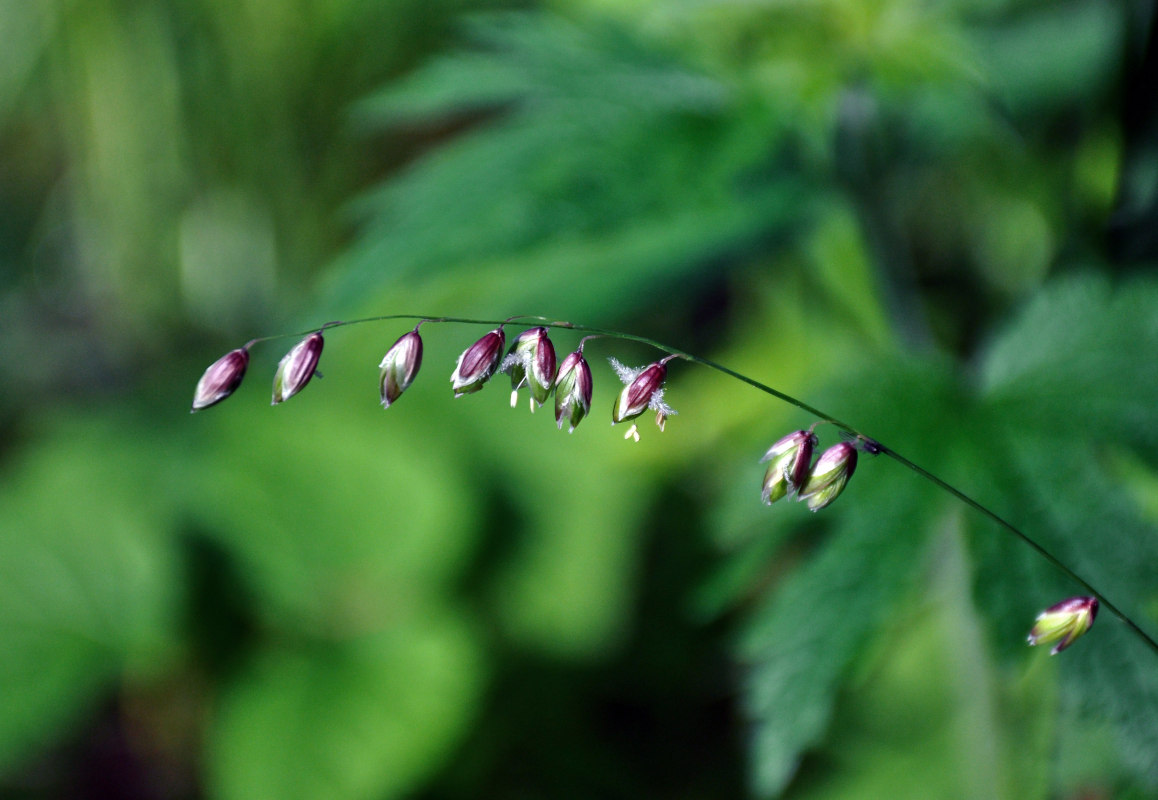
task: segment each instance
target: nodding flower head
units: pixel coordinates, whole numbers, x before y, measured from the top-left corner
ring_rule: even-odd
[[[1027,638],[1028,644],[1032,646],[1055,643],[1049,654],[1055,655],[1066,648],[1090,629],[1098,613],[1099,603],[1096,597],[1085,596],[1066,599],[1048,608],[1037,616],[1035,623]]]
[[[531,394],[530,407],[532,412],[549,398],[553,387],[556,374],[556,354],[545,327],[535,327],[522,332],[516,339],[501,365],[500,370],[510,374],[512,386],[511,407],[515,407],[519,389],[524,385],[529,385]]]
[[[666,377],[666,358],[641,368],[630,368],[611,357],[609,361],[625,386],[618,396],[613,409],[612,424],[634,419],[650,408],[656,412],[656,421],[660,431],[664,430],[667,417],[677,414],[663,399],[664,391],[663,384]],[[624,438],[633,438],[638,441],[637,427],[633,424]]]
[[[817,511],[832,503],[844,489],[855,470],[857,462],[857,450],[850,442],[840,442],[827,449],[820,457],[810,471],[808,478],[798,491],[797,500],[807,500],[808,509]]]
[[[298,393],[307,385],[315,373],[324,345],[322,332],[316,332],[303,339],[280,360],[275,376],[273,389],[272,406],[281,403]]]
[[[387,409],[412,383],[421,365],[423,353],[423,344],[416,328],[398,339],[385,354],[380,364],[380,393],[382,406]]]
[[[248,349],[243,347],[231,351],[220,358],[208,367],[197,384],[191,409],[191,413],[213,405],[225,399],[233,393],[240,384],[245,374],[249,361]]]
[[[580,349],[568,355],[560,365],[555,385],[555,414],[558,427],[562,428],[565,418],[569,423],[569,432],[573,432],[575,428],[590,410],[593,386],[590,368]]]
[[[769,462],[762,485],[762,499],[765,504],[770,504],[786,496],[800,491],[808,477],[813,450],[817,443],[817,437],[811,431],[799,430],[785,436],[772,445],[761,460]]]
[[[460,355],[451,378],[452,386],[455,397],[479,391],[494,373],[499,364],[505,342],[505,335],[501,326],[486,334]]]

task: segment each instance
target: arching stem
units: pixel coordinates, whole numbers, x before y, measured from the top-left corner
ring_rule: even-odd
[[[391,314],[344,321],[327,322],[322,329],[391,320],[419,320],[417,327],[424,323],[450,323],[500,326],[522,320],[534,321],[545,327],[574,330],[588,334],[580,341],[579,350],[588,339],[604,337],[637,342],[667,353],[662,363],[678,358],[701,365],[731,377],[816,417],[819,423],[831,424],[858,442],[861,449],[871,454],[885,455],[956,498],[987,518],[1031,548],[1090,595],[1096,597],[1103,607],[1121,621],[1158,656],[1158,642],[1106,596],[1033,538],[999,515],[952,485],[883,444],[813,406],[750,377],[711,360],[680,351],[663,343],[643,336],[531,315],[516,315],[503,320],[492,320],[409,314]],[[301,336],[316,332],[318,327],[302,333],[276,335],[251,340],[246,347],[262,342],[293,336]]]

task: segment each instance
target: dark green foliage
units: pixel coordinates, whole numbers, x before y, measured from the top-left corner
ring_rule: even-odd
[[[669,278],[699,266],[700,259],[782,231],[788,219],[801,219],[799,179],[767,162],[779,151],[758,106],[746,105],[729,85],[689,66],[674,54],[615,25],[584,25],[539,13],[476,18],[467,30],[475,48],[436,61],[359,107],[359,121],[391,127],[469,122],[468,130],[414,163],[355,205],[359,215],[370,219],[358,244],[345,256],[336,279],[337,298],[346,301],[387,280],[414,280],[429,269],[474,269],[496,258],[527,258],[515,271],[514,298],[565,295],[593,298],[581,310],[612,294],[630,295],[661,275]]]
[[[1155,606],[1158,596],[1151,569],[1158,555],[1158,541],[1152,513],[1146,515],[1130,488],[1128,469],[1145,470],[1140,464],[1129,467],[1115,461],[1115,452],[1142,452],[1153,464],[1157,430],[1153,399],[1158,396],[1158,367],[1151,355],[1158,346],[1158,283],[1134,280],[1113,288],[1100,278],[1078,277],[1060,283],[1041,295],[990,355],[987,374],[997,413],[1008,428],[1012,473],[1009,477],[1011,511],[1026,529],[1040,530],[1042,542],[1053,549],[1075,571],[1099,587],[1153,636],[1158,624]],[[1158,673],[1150,663],[1156,656],[1114,619],[1109,618],[1100,623],[1107,639],[1078,657],[1064,676],[1065,688],[1086,711],[1116,723],[1123,755],[1151,783],[1158,783],[1158,734],[1152,722],[1158,710]]]
[[[573,436],[558,432],[548,411],[509,410],[504,385],[453,401],[448,380],[457,355],[486,329],[425,325],[423,371],[397,408],[380,409],[375,364],[408,323],[328,328],[322,380],[277,409],[268,408],[272,369],[293,338],[257,344],[245,382],[227,402],[189,417],[190,392],[206,363],[252,336],[300,330],[360,314],[544,315],[645,334],[722,362],[843,419],[965,491],[1048,547],[1148,630],[1157,629],[1158,287],[1145,265],[1110,256],[1153,251],[1153,96],[1142,14],[1132,6],[1078,2],[579,2],[501,12],[437,1],[44,2],[0,4],[0,116],[0,343],[8,360],[0,400],[0,794],[43,799],[68,796],[84,753],[99,752],[99,725],[112,725],[136,774],[170,775],[149,785],[157,800],[604,797],[737,796],[744,778],[755,796],[1034,799],[1091,794],[1150,797],[1158,780],[1158,659],[1105,608],[1090,633],[1055,659],[1024,644],[1036,612],[1081,590],[1010,534],[886,457],[865,455],[840,499],[814,516],[792,501],[761,505],[757,458],[773,440],[816,421],[729,378],[673,360],[664,396],[681,413],[633,446],[607,425],[618,384],[604,357],[645,365],[657,354],[635,342],[592,340],[593,412]],[[561,357],[579,338],[551,332]]]
[[[914,484],[904,491],[876,481],[871,486],[857,486],[857,506],[843,515],[830,541],[755,614],[741,649],[741,659],[751,664],[745,708],[756,722],[751,749],[756,791],[763,796],[778,793],[791,778],[804,750],[819,743],[826,733],[836,693],[854,660],[867,650],[873,635],[911,592],[921,572],[922,554],[928,546],[933,518],[929,488]],[[887,516],[880,513],[882,503],[894,509]]]
[[[990,348],[981,371],[985,389],[945,379],[944,368],[879,366],[840,386],[823,407],[840,403],[854,423],[969,493],[1030,534],[1152,632],[1158,628],[1152,609],[1158,596],[1151,574],[1158,547],[1153,518],[1144,516],[1111,461],[1115,450],[1145,448],[1154,427],[1153,400],[1158,394],[1153,354],[1158,346],[1158,284],[1137,281],[1114,289],[1099,279],[1081,275],[1050,285]],[[753,754],[757,789],[771,795],[784,788],[803,752],[825,737],[837,690],[855,662],[868,654],[875,632],[920,583],[928,551],[964,512],[977,571],[976,606],[990,623],[989,644],[1004,662],[1017,656],[1034,613],[1064,596],[1084,593],[1007,532],[880,458],[866,461],[841,500],[817,556],[795,573],[753,617],[742,652],[753,661],[747,705],[756,723]],[[1124,759],[1148,781],[1158,780],[1158,739],[1151,721],[1158,712],[1158,671],[1152,667],[1156,655],[1104,610],[1092,635],[1063,656],[1063,689],[1073,699],[1065,706],[1114,723]]]

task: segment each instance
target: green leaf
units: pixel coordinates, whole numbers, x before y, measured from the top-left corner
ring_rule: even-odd
[[[1111,4],[1092,2],[1076,2],[1042,6],[987,28],[979,28],[973,34],[997,93],[1016,113],[1041,115],[1043,111],[1072,107],[1077,99],[1087,97],[1092,100],[1113,86],[1115,54],[1122,48],[1127,21],[1125,11]]]
[[[830,532],[819,553],[791,576],[754,615],[741,652],[752,664],[745,704],[753,720],[753,782],[760,797],[779,794],[793,776],[803,751],[824,740],[833,711],[836,693],[879,629],[912,591],[921,572],[921,556],[945,506],[931,485],[901,474],[886,460],[862,456],[863,462],[837,503],[819,513],[830,523]],[[855,419],[872,419],[893,447],[927,453],[926,463],[937,464],[935,440],[928,427],[938,415],[923,416],[914,410],[955,406],[944,399],[956,390],[941,366],[918,362],[902,368],[884,368],[856,375],[838,394],[855,409]],[[799,515],[807,512],[797,503],[773,506],[769,513]],[[875,391],[853,396],[850,388],[871,379]],[[905,429],[904,420],[919,420],[921,427]]]
[[[744,649],[754,661],[748,684],[746,707],[756,723],[752,742],[755,791],[762,797],[779,793],[794,774],[802,750],[823,740],[832,713],[835,694],[857,656],[864,651],[874,632],[911,590],[916,564],[929,533],[928,490],[918,486],[898,491],[881,487],[872,492],[861,490],[857,503],[862,505],[842,519],[824,551],[793,576],[755,620]],[[886,518],[872,510],[874,501],[888,503],[894,511]]]
[[[9,687],[0,719],[0,767],[5,767],[55,737],[122,674],[149,674],[164,661],[176,623],[175,558],[159,509],[142,497],[141,486],[149,484],[148,456],[129,444],[124,432],[68,422],[28,454],[9,465],[0,502],[0,685]]]
[[[1115,287],[1101,279],[1077,275],[1046,288],[993,348],[982,372],[993,404],[995,438],[1004,448],[1002,487],[988,495],[1013,520],[1155,636],[1158,622],[1150,612],[1158,596],[1151,568],[1158,556],[1158,535],[1143,507],[1115,471],[1122,462],[1115,454],[1138,449],[1151,455],[1158,438],[1153,399],[1158,396],[1158,369],[1151,354],[1158,351],[1158,283],[1141,279]],[[1093,631],[1065,654],[1064,683],[1085,713],[1114,722],[1124,759],[1137,775],[1158,785],[1158,731],[1151,723],[1158,710],[1158,657],[1104,609]],[[1001,640],[1007,641],[1030,624],[1033,613],[1067,596],[1085,592],[1036,559],[1009,552],[1009,545],[988,546],[978,561],[985,588],[978,594],[994,605],[993,616]],[[1015,614],[1019,606],[1023,617],[1019,627]]]
[[[1158,370],[1149,354],[1158,349],[1158,283],[1138,280],[1113,289],[1106,280],[1077,275],[1049,286],[1029,305],[989,353],[980,373],[986,391],[987,427],[965,458],[987,463],[987,469],[971,478],[981,486],[974,494],[1036,539],[1142,623],[1156,594],[1148,566],[1158,557],[1158,536],[1136,498],[1116,471],[1116,454],[1139,450],[1152,456],[1158,433],[1151,397],[1158,397]],[[1011,537],[993,536],[980,526],[974,540],[979,572],[978,595],[991,605],[999,640],[1007,647],[1018,630],[1027,626],[1032,614],[1066,595],[1084,591]]]
[[[981,368],[981,385],[993,410],[1021,428],[1055,437],[1060,446],[1067,446],[1075,440],[1101,439],[1135,443],[1158,451],[1158,417],[1153,410],[1158,393],[1158,362],[1152,356],[1158,346],[1158,282],[1140,279],[1114,287],[1108,279],[1091,275],[1078,275],[1055,282],[1037,296],[994,345]]]
[[[431,447],[432,442],[442,442],[443,430],[436,415],[421,413],[422,396],[434,389],[433,373],[386,412],[378,405],[372,362],[381,355],[376,340],[371,350],[347,339],[347,346],[327,351],[322,367],[328,377],[274,410],[265,403],[233,406],[230,413],[197,420],[204,437],[203,468],[188,475],[195,504],[189,512],[201,527],[237,556],[263,616],[291,628],[322,632],[364,624],[367,613],[377,620],[418,612],[464,570],[477,531],[462,522],[478,499],[471,486],[470,475],[449,447]]]
[[[464,27],[473,48],[438,57],[403,80],[361,103],[357,111],[359,118],[381,124],[458,114],[519,102],[557,106],[557,112],[579,112],[596,108],[613,109],[630,116],[675,110],[713,110],[719,108],[725,96],[720,84],[679,65],[672,57],[623,28],[593,22],[581,25],[552,14],[512,12],[474,15]]]
[[[223,697],[209,737],[209,785],[213,796],[228,800],[381,800],[408,795],[440,765],[475,716],[483,675],[480,647],[470,626],[459,616],[441,614],[342,641],[273,648],[260,654]]]
[[[1038,661],[1023,681],[1004,681],[1006,670],[989,657],[979,611],[972,602],[969,568],[960,521],[965,515],[963,508],[945,516],[947,523],[935,537],[921,595],[893,618],[842,693],[826,743],[808,764],[789,794],[795,800],[831,800],[854,797],[926,798],[933,797],[1025,800],[1048,797],[1049,758],[1057,691],[1052,680],[1033,680],[1049,672],[1050,661]]]
[[[1069,655],[1063,675],[1063,686],[1070,710],[1077,710],[1095,721],[1110,720],[1116,729],[1118,749],[1122,761],[1152,789],[1158,785],[1158,731],[1153,723],[1158,710],[1158,668],[1154,667],[1158,657],[1123,625],[1107,615],[1100,615],[1093,630],[1082,640],[1061,655]]]
[[[364,104],[365,118],[377,126],[415,117],[477,113],[478,107],[493,103],[495,112],[426,154],[355,204],[353,211],[367,222],[361,237],[333,269],[330,296],[336,304],[351,303],[392,280],[418,281],[434,269],[470,272],[514,259],[538,265],[524,275],[553,274],[572,283],[595,262],[617,273],[654,272],[672,253],[637,255],[639,241],[656,251],[661,238],[686,243],[689,254],[713,253],[783,230],[785,206],[796,223],[802,215],[801,182],[768,165],[783,141],[782,125],[758,102],[741,103],[727,84],[704,74],[659,47],[611,25],[569,23],[549,14],[513,14],[477,19],[472,29],[480,49],[443,58]],[[553,270],[537,260],[541,249],[556,257]]]

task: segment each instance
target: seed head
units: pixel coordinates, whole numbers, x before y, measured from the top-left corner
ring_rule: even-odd
[[[555,384],[555,414],[558,427],[562,428],[565,418],[569,423],[571,433],[579,423],[589,412],[592,397],[593,385],[590,368],[581,351],[577,350],[566,357],[560,366]]]
[[[612,358],[608,360],[621,379],[626,385],[617,398],[613,408],[612,425],[634,419],[650,408],[656,412],[656,424],[663,432],[668,417],[677,413],[663,401],[664,391],[663,384],[666,377],[666,359],[648,365],[642,368],[630,368]],[[624,438],[633,438],[638,442],[638,431],[633,424]]]
[[[416,328],[398,339],[385,354],[380,364],[380,393],[382,406],[387,409],[412,383],[421,365],[423,352],[423,344]]]
[[[817,443],[817,437],[811,431],[799,430],[785,436],[772,445],[761,460],[769,462],[762,485],[762,499],[765,504],[770,504],[786,496],[800,491],[808,477],[813,450]]]
[[[505,335],[501,326],[486,334],[461,354],[451,377],[452,386],[455,397],[479,391],[494,373],[499,364],[505,342]]]
[[[857,449],[849,442],[839,442],[826,450],[813,466],[805,483],[798,491],[797,500],[807,500],[808,509],[817,511],[832,503],[844,489],[855,470],[857,462]]]
[[[1098,598],[1085,596],[1066,599],[1048,608],[1037,616],[1035,623],[1027,637],[1028,644],[1032,646],[1056,643],[1049,653],[1054,656],[1066,648],[1090,629],[1096,617],[1099,606]]]
[[[220,402],[232,394],[240,384],[245,374],[249,361],[248,349],[244,347],[230,351],[207,368],[197,384],[191,410],[192,413]]]
[[[516,339],[507,355],[503,360],[500,369],[510,374],[512,386],[511,407],[516,406],[518,389],[529,384],[531,395],[530,405],[532,412],[549,398],[556,375],[556,354],[545,327],[535,327],[522,332]]]
[[[324,345],[323,334],[319,331],[308,336],[296,345],[280,360],[275,376],[273,390],[272,405],[276,405],[287,400],[302,390],[309,382],[315,373]]]

